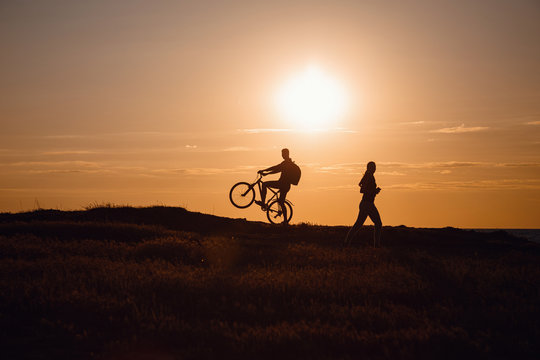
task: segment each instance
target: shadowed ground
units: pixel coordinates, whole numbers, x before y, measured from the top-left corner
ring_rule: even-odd
[[[455,229],[418,229],[402,227],[384,227],[382,249],[371,249],[372,227],[363,227],[360,242],[344,248],[341,243],[348,229],[304,224],[284,227],[189,212],[181,208],[155,207],[149,208],[105,207],[69,212],[46,210],[16,214],[0,214],[0,357],[8,359],[36,358],[46,359],[99,358],[107,359],[318,358],[368,359],[467,358],[538,358],[540,331],[540,246],[501,232],[487,234]]]

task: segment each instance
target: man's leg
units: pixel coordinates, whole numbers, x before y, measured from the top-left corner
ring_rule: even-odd
[[[366,219],[367,219],[368,213],[366,210],[366,205],[361,202],[359,206],[359,212],[356,220],[354,224],[349,231],[345,239],[345,243],[347,244],[355,238],[359,230],[363,225]]]
[[[276,188],[280,187],[279,186],[279,182],[277,181],[269,181],[265,182],[262,182],[261,191],[261,201],[259,202],[256,201],[257,204],[261,206],[265,206],[266,201],[267,187]]]
[[[265,202],[267,190],[266,187],[266,182],[262,182],[261,193],[261,201],[263,205]]]
[[[381,236],[382,230],[382,222],[378,210],[374,204],[373,203],[369,210],[369,216],[372,221],[373,221],[374,225],[374,247],[380,247]]]
[[[280,188],[280,191],[278,201],[281,207],[282,212],[283,216],[283,224],[288,224],[288,223],[287,214],[288,216],[287,209],[285,203],[286,196],[288,192],[288,189],[286,188]]]

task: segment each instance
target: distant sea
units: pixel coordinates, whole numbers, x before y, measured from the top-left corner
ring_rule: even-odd
[[[502,230],[507,232],[512,235],[524,238],[528,240],[533,242],[540,243],[540,229],[471,229],[473,230],[481,232],[492,232]]]

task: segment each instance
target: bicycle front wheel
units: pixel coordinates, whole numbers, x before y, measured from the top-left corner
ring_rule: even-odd
[[[268,205],[267,210],[267,217],[270,222],[274,224],[282,223],[284,219],[283,212],[281,206],[277,200],[274,200]],[[292,219],[293,210],[291,204],[287,201],[285,201],[285,205],[287,212],[287,223]]]
[[[249,183],[245,182],[239,182],[232,187],[229,194],[229,198],[231,202],[235,207],[240,208],[247,208],[253,203],[255,198],[255,194],[254,190]]]

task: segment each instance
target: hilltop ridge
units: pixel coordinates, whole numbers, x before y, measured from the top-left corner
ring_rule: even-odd
[[[194,232],[205,235],[218,234],[223,235],[246,234],[270,234],[274,235],[283,234],[295,238],[309,237],[318,234],[315,238],[320,238],[324,232],[337,243],[344,238],[349,226],[333,226],[302,223],[285,227],[280,225],[274,225],[258,221],[249,221],[245,219],[225,217],[189,211],[181,207],[155,206],[145,207],[119,206],[98,206],[83,210],[76,210],[68,211],[49,209],[41,209],[27,212],[13,213],[0,213],[0,224],[4,224],[16,222],[56,222],[60,221],[75,222],[119,223],[155,226],[159,226],[172,230]],[[496,230],[492,232],[468,230],[449,227],[441,228],[414,228],[401,225],[399,226],[383,226],[383,245],[396,246],[432,246],[455,247],[464,246],[469,247],[476,242],[485,242],[500,246],[504,244],[516,246],[526,246],[531,245],[525,239],[510,234],[502,230]],[[361,242],[370,245],[372,226],[366,225],[360,231]]]
[[[358,241],[349,246],[342,246],[347,227],[303,224],[280,226],[191,212],[181,208],[163,207],[99,207],[80,211],[39,210],[0,216],[0,359],[137,359],[159,358],[182,359],[296,359],[300,358],[333,359],[367,358],[371,359],[496,358],[538,358],[540,333],[536,322],[540,315],[539,278],[540,245],[514,237],[504,232],[484,233],[451,228],[419,229],[402,226],[384,228],[382,248],[372,248],[372,227],[363,227]]]

